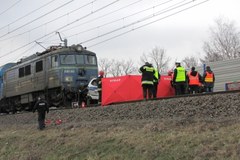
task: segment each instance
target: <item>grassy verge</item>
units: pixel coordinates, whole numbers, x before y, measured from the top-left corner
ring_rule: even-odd
[[[138,126],[114,125],[103,128],[99,126],[73,127],[50,127],[43,131],[38,131],[34,128],[26,126],[18,127],[12,127],[5,129],[1,129],[0,134],[0,159],[3,160],[7,159],[12,160],[42,159],[51,160],[63,160],[67,159],[86,160],[145,160],[172,160],[176,159],[189,160],[215,159],[220,160],[237,160],[240,156],[240,123],[214,123],[198,122],[186,125],[179,125],[178,123],[160,122],[149,122]]]

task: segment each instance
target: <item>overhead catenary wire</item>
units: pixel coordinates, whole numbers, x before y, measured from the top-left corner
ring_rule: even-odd
[[[65,3],[62,5],[46,13],[45,14],[38,17],[20,26],[16,28],[11,31],[9,31],[9,32],[4,34],[0,36],[0,38],[4,37],[9,34],[14,32],[32,23],[44,17],[57,10],[60,9],[65,6],[73,2],[75,0],[71,0],[69,1],[66,3]]]
[[[47,6],[53,2],[57,0],[53,0],[43,5],[36,9],[35,9],[32,11],[19,18],[18,18],[12,22],[2,27],[0,27],[0,31],[1,30],[5,28],[8,27],[13,24],[25,18],[26,17],[30,16],[31,15],[35,12]]]
[[[116,22],[121,20],[126,19],[128,18],[144,12],[149,10],[160,6],[170,2],[174,0],[169,0],[164,2],[163,2],[156,5],[140,11],[134,13],[124,17],[120,18],[116,20],[111,21],[102,25],[101,25],[91,28],[88,29],[74,34],[66,37],[66,38],[70,38],[74,36],[76,36],[80,34],[85,33],[89,31],[91,31],[95,29],[98,29],[102,27]],[[104,16],[100,16],[96,18],[90,20],[86,22],[82,23],[79,25],[78,26],[86,24],[93,21],[93,20],[97,20],[96,19],[104,17],[106,15],[108,14],[105,14]],[[170,6],[165,9],[161,11],[163,11],[169,8],[172,7],[173,7],[184,2],[184,1],[188,1],[186,0],[182,0],[182,1]],[[70,29],[64,29],[66,30],[61,30],[61,32],[67,31]],[[151,19],[152,15],[152,13],[150,17]],[[120,10],[118,9],[114,11]],[[126,7],[121,7],[123,8],[127,7],[125,6]],[[74,27],[70,28],[71,29]],[[125,28],[127,27],[122,27]],[[191,3],[190,1],[189,3]],[[99,36],[98,38],[100,38]]]
[[[13,4],[5,10],[0,13],[0,16],[5,13],[16,5],[22,1],[23,0],[19,0]]]
[[[18,61],[16,60],[20,59],[20,57],[24,57],[28,51],[32,50],[37,44],[38,43],[34,43],[34,44],[22,52],[21,52],[14,56],[16,57],[12,60],[14,61]],[[18,56],[19,55],[21,56]]]
[[[126,9],[128,7],[138,3],[144,0],[138,0],[134,2],[122,7],[115,10],[107,13],[103,15],[97,17],[87,21],[80,24],[64,30],[61,30],[61,32],[65,32],[80,26],[90,23],[96,20],[98,20],[104,17],[109,16],[109,15],[114,13],[123,9]],[[73,35],[67,36],[67,38],[77,35],[75,34]],[[168,0],[171,1],[173,0]],[[52,39],[51,42],[53,41]],[[44,42],[46,42],[45,40]]]
[[[103,43],[112,39],[128,33],[138,29],[144,27],[153,23],[155,23],[156,22],[152,22],[152,23],[143,25],[139,27],[135,28],[120,34],[116,35],[111,38],[105,40],[98,43],[93,44],[95,45],[90,45],[90,47],[92,47],[97,45]],[[5,56],[14,52],[18,50],[23,48],[32,43],[32,42],[26,44],[25,45],[18,48],[4,55]],[[82,19],[82,17],[76,20],[61,27],[59,28],[64,28],[69,25],[73,24],[80,19]],[[33,41],[33,42],[38,41],[38,40],[43,38],[53,33],[54,32],[52,32],[48,34],[39,38],[39,39]],[[172,15],[167,15],[169,16],[163,17],[165,18],[160,18],[160,20],[172,16]],[[181,12],[183,11],[179,11],[177,12],[176,12],[173,14],[174,15],[180,12]],[[96,11],[92,12],[90,13],[96,13]],[[194,5],[192,7],[188,7],[191,8],[195,6],[197,5]],[[0,58],[3,57],[2,55]],[[184,11],[185,10],[187,9],[182,10]],[[205,0],[208,1],[210,0]],[[202,3],[204,3],[203,1]],[[200,4],[196,4],[198,5]],[[85,17],[84,15],[83,17]],[[89,46],[88,47],[89,49]]]
[[[127,6],[124,6],[113,11],[107,13],[103,15],[97,17],[93,19],[87,21],[80,24],[64,30],[61,31],[64,32],[65,32],[75,28],[89,23],[99,19],[110,15],[119,11],[127,8],[140,2],[144,0],[138,0],[134,2],[126,5]],[[169,0],[171,1],[173,0]]]
[[[144,27],[150,25],[159,21],[175,15],[185,11],[192,8],[207,2],[208,1],[210,0],[206,0],[204,1],[199,3],[183,9],[168,15],[153,21],[137,27],[124,32],[116,35],[107,39],[104,40],[93,44],[88,46],[88,48],[90,48],[98,45],[104,43],[113,39],[121,36],[136,30]]]
[[[0,58],[4,57],[17,51],[33,43],[35,43],[35,41],[38,41],[45,37],[46,37],[54,33],[56,33],[56,31],[60,30],[66,27],[79,21],[80,20],[85,18],[102,10],[114,4],[120,0],[116,0],[112,1],[111,3],[109,3],[106,5],[97,9],[96,10],[91,12],[91,13],[85,15],[69,23],[64,25],[57,29],[51,32],[50,32],[47,34],[36,39],[35,40],[25,44],[20,47],[19,47],[15,49],[0,56]]]
[[[76,11],[85,7],[95,2],[96,1],[98,0],[94,0],[81,6],[76,9],[73,10],[67,13],[57,17],[58,18],[55,18],[49,21],[42,24],[43,25],[38,25],[38,26],[26,31],[12,36],[4,39],[1,39],[0,41],[3,41],[11,39],[25,34],[30,32],[43,26],[53,22],[62,18],[65,16],[68,16],[74,12],[76,12]]]
[[[67,38],[68,38],[84,33],[97,29],[98,29],[107,25],[120,21],[124,19],[126,19],[136,15],[144,12],[149,10],[160,6],[170,2],[174,0],[169,0],[167,1],[166,1],[162,3],[158,4],[148,8],[134,13],[124,17],[111,21],[101,25],[99,25],[95,27],[90,28],[74,34],[67,36]],[[187,0],[184,0],[180,2],[181,3]],[[62,32],[66,31],[68,30],[62,30]],[[172,6],[179,4],[179,3],[176,4],[175,4]]]
[[[189,1],[183,4],[177,5],[179,6],[172,5],[172,6],[160,11],[154,14],[152,14],[150,15],[135,21],[129,24],[125,25],[122,27],[117,28],[108,32],[102,34],[98,36],[91,38],[80,43],[81,44],[89,42],[99,38],[110,34],[120,30],[137,24],[152,18],[168,12],[178,8],[182,7],[191,3],[193,3],[193,1],[191,1],[193,0]],[[173,6],[176,6],[172,8],[171,7]],[[186,0],[182,0],[184,1]],[[171,9],[168,9],[169,8]]]

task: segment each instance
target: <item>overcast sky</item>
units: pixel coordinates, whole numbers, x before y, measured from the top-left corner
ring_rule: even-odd
[[[15,62],[21,58],[45,50],[34,41],[41,42],[41,45],[47,48],[51,45],[57,45],[61,42],[58,36],[55,32],[60,32],[61,36],[68,39],[68,45],[81,43],[90,50],[96,53],[98,58],[121,59],[132,59],[137,63],[143,53],[149,53],[155,46],[165,49],[168,56],[175,60],[176,59],[180,61],[187,56],[201,56],[203,41],[208,40],[208,28],[214,24],[214,20],[220,17],[224,17],[236,22],[236,26],[240,27],[240,12],[239,8],[240,4],[240,0],[137,0],[40,0],[5,0],[1,2],[0,11],[0,66],[10,62]]]

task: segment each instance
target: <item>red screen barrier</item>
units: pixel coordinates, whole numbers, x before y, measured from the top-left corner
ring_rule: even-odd
[[[122,76],[110,78],[103,78],[102,81],[102,106],[107,105],[112,103],[123,102],[138,100],[144,99],[143,98],[143,96],[141,84],[141,76],[139,75],[129,75],[125,76]],[[171,86],[170,81],[171,81],[171,77],[162,75],[161,78],[160,82],[158,86],[158,91],[157,96],[158,98],[163,97],[173,96],[174,94],[174,90]]]

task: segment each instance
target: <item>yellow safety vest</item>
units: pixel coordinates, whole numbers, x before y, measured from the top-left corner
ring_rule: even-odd
[[[178,82],[185,82],[186,80],[186,72],[184,68],[182,67],[178,67],[176,68],[177,70],[177,76],[175,81]]]

